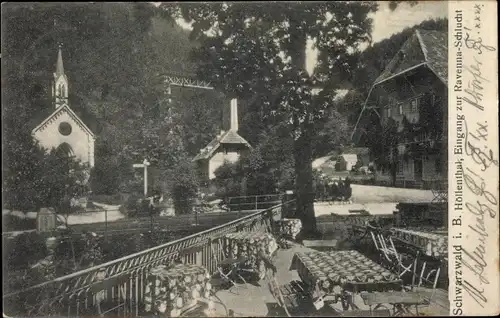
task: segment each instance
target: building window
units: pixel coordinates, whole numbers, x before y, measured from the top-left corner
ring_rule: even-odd
[[[72,127],[69,123],[65,122],[61,122],[59,126],[59,132],[64,136],[68,136],[70,135],[72,131]]]
[[[418,102],[418,98],[416,98],[411,101],[410,106],[411,112],[417,112],[419,111]]]

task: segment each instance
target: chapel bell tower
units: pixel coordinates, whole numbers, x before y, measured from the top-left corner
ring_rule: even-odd
[[[53,82],[52,93],[54,104],[56,109],[61,106],[68,103],[68,80],[66,74],[64,73],[64,69],[62,55],[62,47],[60,43],[59,47],[56,65],[56,70],[53,74],[54,78]]]

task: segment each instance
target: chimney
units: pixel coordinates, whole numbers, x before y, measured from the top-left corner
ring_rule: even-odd
[[[239,127],[238,126],[238,122],[237,103],[237,99],[233,99],[231,100],[230,109],[230,129],[235,132],[237,132]]]

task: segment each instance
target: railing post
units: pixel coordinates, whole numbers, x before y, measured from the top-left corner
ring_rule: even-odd
[[[259,197],[255,196],[255,210],[258,210],[258,198]]]
[[[107,226],[108,226],[107,222],[108,224],[107,219],[107,209],[104,210],[105,214],[105,238],[106,242],[108,238],[107,231]]]
[[[195,209],[195,225],[198,226],[198,209]]]

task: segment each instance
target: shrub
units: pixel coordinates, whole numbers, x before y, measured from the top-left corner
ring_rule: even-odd
[[[23,218],[15,215],[7,214],[9,215],[3,215],[2,218],[3,227],[4,231],[17,231],[32,230],[36,228],[36,219],[27,218]]]
[[[190,160],[180,160],[174,167],[166,173],[169,191],[172,197],[176,214],[188,214],[193,212],[193,199],[197,197],[199,182],[195,167]]]
[[[33,138],[29,132],[24,131],[16,132],[8,130],[10,138],[6,138],[5,149],[4,174],[2,191],[4,200],[3,204],[6,208],[27,211],[37,210],[42,207],[56,207],[68,197],[77,197],[85,194],[88,190],[84,184],[87,176],[87,168],[78,161],[63,158],[53,149],[47,153]]]
[[[45,242],[44,236],[36,232],[24,232],[11,239],[3,238],[4,256],[5,254],[4,260],[6,260],[8,267],[23,268],[43,258],[49,254]]]
[[[124,204],[120,206],[119,211],[123,214],[128,217],[135,217],[139,215],[139,211],[141,207],[141,202],[143,198],[143,197],[137,194],[133,194],[129,196]]]

